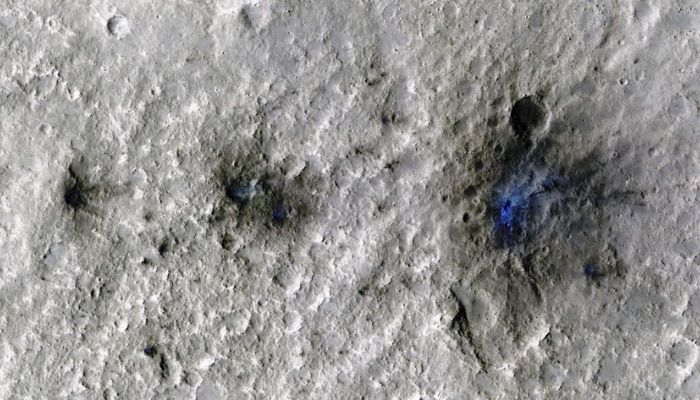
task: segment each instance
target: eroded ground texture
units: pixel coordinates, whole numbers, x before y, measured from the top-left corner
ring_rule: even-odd
[[[700,5],[694,0],[508,1],[357,0],[65,1],[1,0],[0,13],[0,399],[700,399],[700,198]]]

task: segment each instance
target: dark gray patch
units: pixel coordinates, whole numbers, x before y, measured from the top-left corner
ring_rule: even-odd
[[[91,189],[82,178],[77,175],[75,168],[71,165],[69,168],[69,177],[67,181],[63,196],[64,203],[73,210],[78,210],[83,209],[89,204],[89,196]]]

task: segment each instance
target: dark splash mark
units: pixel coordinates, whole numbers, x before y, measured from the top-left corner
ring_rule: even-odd
[[[64,203],[67,209],[75,215],[82,214],[98,218],[103,218],[103,209],[100,207],[104,202],[127,193],[129,189],[128,185],[121,184],[97,183],[90,182],[84,173],[79,172],[85,168],[81,168],[84,161],[81,159],[72,162],[68,167],[68,176],[64,182],[62,197]]]
[[[83,179],[82,179],[77,175],[73,166],[69,166],[69,177],[63,197],[65,204],[74,210],[79,210],[85,208],[89,202],[89,193],[91,189],[87,186]]]
[[[75,210],[85,207],[87,204],[87,198],[83,190],[74,182],[67,188],[64,194],[64,202],[70,207]]]

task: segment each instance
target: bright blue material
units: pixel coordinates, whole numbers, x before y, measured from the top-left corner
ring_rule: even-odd
[[[496,239],[500,246],[511,247],[525,240],[545,224],[549,214],[549,206],[561,196],[561,191],[566,185],[566,179],[557,175],[539,174],[530,169],[514,170],[514,175],[507,177],[495,188],[491,208]]]
[[[504,193],[499,193],[496,198],[495,205],[497,208],[495,215],[495,228],[497,237],[500,242],[507,246],[511,246],[520,240],[525,231],[530,202],[530,196],[524,194],[522,189],[515,187]]]
[[[261,191],[260,185],[246,184],[239,184],[235,183],[230,185],[227,189],[227,194],[230,199],[237,203],[241,204],[245,203],[249,201],[257,194]]]
[[[586,276],[591,278],[595,278],[601,276],[602,274],[598,267],[592,264],[588,264],[583,267],[583,271]]]

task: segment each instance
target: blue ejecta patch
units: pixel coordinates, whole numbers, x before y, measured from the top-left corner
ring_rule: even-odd
[[[247,183],[240,183],[236,182],[229,185],[226,190],[226,194],[230,199],[239,204],[244,204],[251,200],[257,194],[263,190],[260,184],[254,184],[253,182]]]
[[[524,232],[527,219],[527,215],[529,207],[530,196],[524,195],[522,190],[515,188],[508,192],[498,194],[495,203],[497,209],[495,213],[495,229],[497,238],[501,244],[508,246],[512,246],[520,239]]]
[[[583,272],[586,277],[591,278],[597,278],[603,276],[603,274],[598,266],[593,264],[585,264],[583,268]]]

